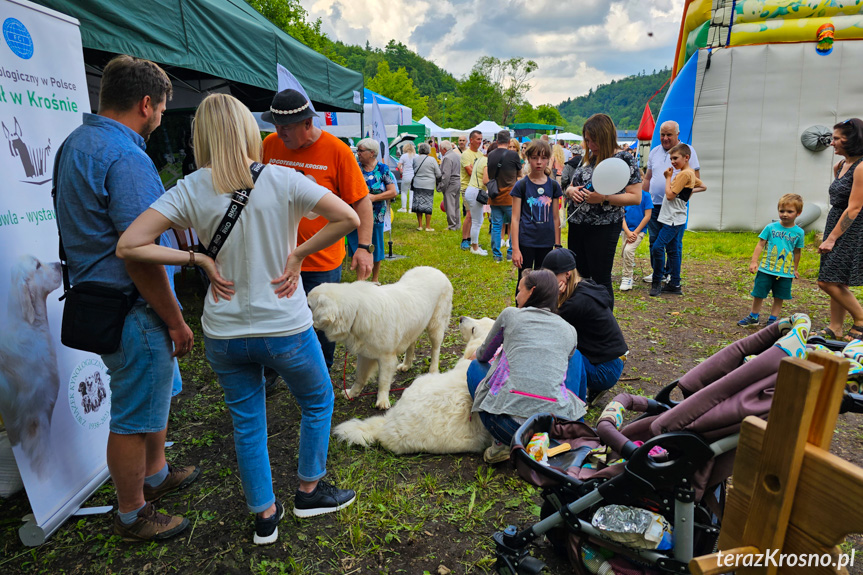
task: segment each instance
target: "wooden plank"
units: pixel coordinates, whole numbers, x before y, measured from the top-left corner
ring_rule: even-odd
[[[832,546],[842,542],[848,534],[863,532],[863,469],[827,452],[813,446],[807,446],[798,484],[797,494],[790,519],[791,523],[806,532],[826,546]]]
[[[757,478],[758,470],[757,463],[760,458],[764,435],[767,425],[766,421],[754,416],[748,416],[742,422],[740,437],[736,451],[732,485],[728,490],[718,545],[718,549],[730,549],[743,546],[743,529],[749,513],[749,504]]]
[[[740,547],[721,552],[694,558],[689,562],[689,568],[693,575],[717,575],[732,572],[734,568],[726,566],[725,557],[732,557],[731,561],[733,566],[734,562],[733,557],[760,553],[758,549],[754,547]]]
[[[796,529],[809,533],[811,540],[822,546],[831,547],[844,541],[849,533],[863,533],[863,469],[815,446],[806,445],[798,482],[796,496],[789,521]],[[720,550],[742,546],[742,530],[728,528],[747,516],[754,486],[738,480],[735,466],[735,472],[733,489],[729,489],[719,544]],[[765,421],[755,418],[747,418],[736,456],[741,459],[757,458],[763,444],[766,425]]]
[[[824,368],[797,358],[785,358],[780,364],[775,394],[771,407],[771,416],[765,435],[760,461],[745,461],[738,459],[742,466],[758,464],[758,476],[749,506],[749,519],[743,528],[743,542],[762,550],[782,548],[788,524],[809,430],[819,393]],[[765,569],[768,574],[776,572],[776,566]]]
[[[833,566],[837,564],[841,550],[836,546],[825,545],[813,538],[808,533],[794,525],[790,525],[786,535],[785,545],[782,552],[788,554],[802,555],[800,554],[822,556],[826,554],[831,556],[831,564],[827,566],[818,565],[814,567],[810,565],[804,568],[788,568],[780,569],[781,573],[794,572],[810,574],[833,575],[848,574],[847,568],[837,569]],[[807,562],[811,562],[808,557]]]
[[[829,451],[831,441],[834,434],[850,364],[848,360],[823,351],[813,351],[808,354],[807,360],[822,366],[824,370],[817,406],[809,431],[808,443]]]

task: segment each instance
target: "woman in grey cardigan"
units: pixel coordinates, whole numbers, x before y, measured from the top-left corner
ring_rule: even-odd
[[[526,270],[519,283],[516,299],[518,308],[507,308],[502,311],[468,370],[467,377],[468,388],[474,400],[472,411],[477,412],[484,425],[495,439],[495,443],[485,451],[484,458],[487,463],[496,463],[508,459],[512,437],[524,420],[537,413],[548,412],[565,419],[576,420],[582,417],[586,410],[583,402],[564,386],[569,360],[576,348],[577,338],[575,329],[557,315],[558,283],[555,275],[548,270]]]
[[[442,175],[437,161],[429,156],[430,147],[426,142],[418,145],[418,154],[413,158],[414,175],[412,185],[414,193],[413,197],[412,210],[416,213],[418,226],[417,230],[434,231],[431,227],[431,215],[433,211],[433,198],[436,185],[440,182]],[[425,228],[422,227],[422,214],[425,214]]]

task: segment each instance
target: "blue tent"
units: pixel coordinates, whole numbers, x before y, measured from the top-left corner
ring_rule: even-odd
[[[379,105],[387,104],[392,105],[402,106],[403,105],[393,100],[381,95],[366,88],[364,88],[364,104],[373,104],[373,95],[376,99]]]

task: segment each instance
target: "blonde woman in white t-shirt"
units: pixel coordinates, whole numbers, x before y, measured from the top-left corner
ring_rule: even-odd
[[[401,174],[400,190],[402,207],[397,212],[410,212],[413,200],[413,193],[410,186],[414,176],[413,160],[416,155],[413,142],[406,142],[402,148],[402,154],[399,159],[398,168]]]
[[[294,515],[308,517],[341,509],[354,501],[355,491],[338,489],[324,481],[334,395],[332,386],[301,285],[300,270],[303,258],[339,240],[360,224],[356,213],[338,197],[292,169],[268,164],[253,184],[250,167],[261,159],[261,139],[254,119],[246,107],[230,95],[214,94],[202,101],[194,120],[194,154],[199,170],[178,183],[132,223],[120,238],[116,254],[123,259],[169,265],[198,265],[206,271],[211,281],[202,318],[206,355],[223,388],[234,427],[234,437],[240,475],[248,507],[255,516],[255,544],[275,543],[284,508],[274,494],[267,446],[266,399],[262,367],[274,368],[285,380],[301,407],[298,473],[300,483],[294,499]],[[153,242],[169,227],[195,228],[204,246],[208,245],[232,201],[232,191],[251,188],[249,200],[215,260],[204,255],[157,245]],[[297,229],[300,219],[311,211],[330,222],[310,239],[297,247]]]

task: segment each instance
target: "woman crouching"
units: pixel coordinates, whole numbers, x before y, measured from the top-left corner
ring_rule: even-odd
[[[574,327],[579,337],[577,349],[570,360],[566,381],[566,386],[588,404],[592,404],[603,392],[613,387],[618,381],[622,372],[628,351],[623,334],[613,314],[613,301],[606,288],[589,279],[581,278],[576,269],[576,255],[569,249],[558,249],[549,253],[543,261],[542,268],[555,274],[559,287],[558,313],[568,324]]]
[[[502,311],[478,352],[467,373],[468,389],[474,399],[472,411],[477,413],[496,442],[485,451],[484,459],[488,464],[508,460],[512,438],[522,423],[533,414],[547,412],[566,419],[577,420],[585,414],[585,406],[564,384],[569,360],[576,349],[576,330],[557,315],[558,285],[554,274],[547,270],[524,270],[516,296],[517,308],[509,307]]]

